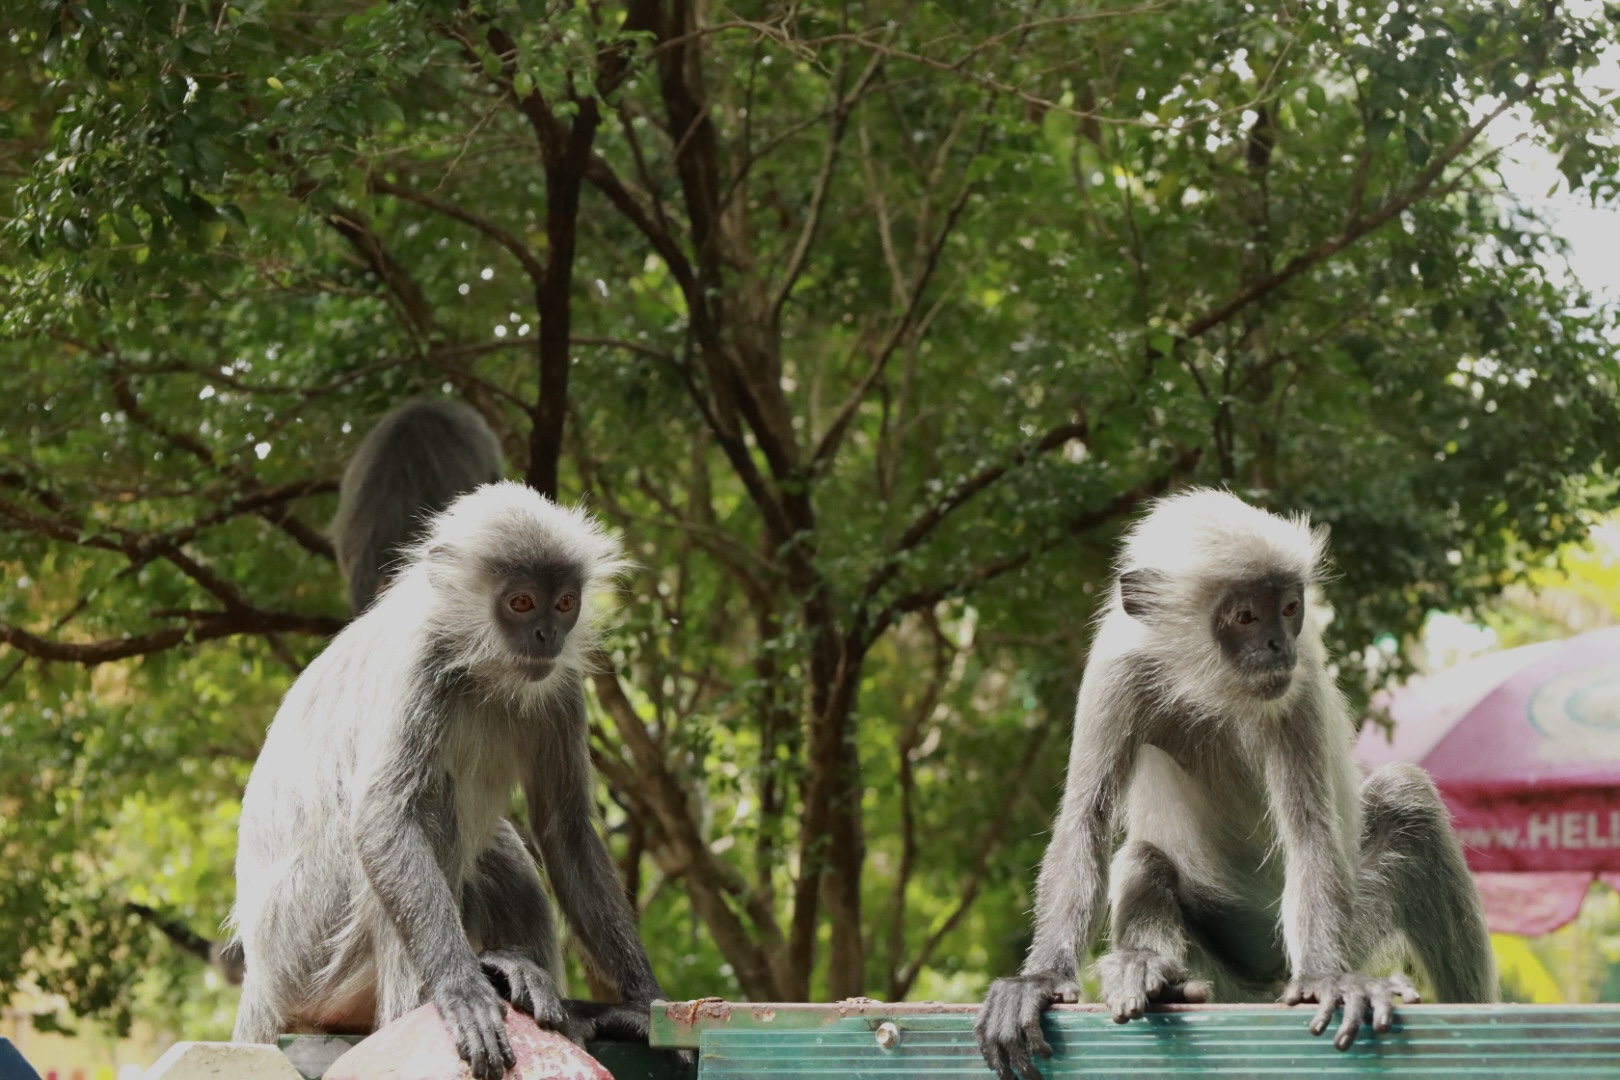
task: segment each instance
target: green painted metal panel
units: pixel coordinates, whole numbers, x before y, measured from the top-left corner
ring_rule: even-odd
[[[1041,1065],[1046,1077],[1097,1080],[1132,1077],[1279,1076],[1456,1078],[1491,1077],[1620,1078],[1620,1006],[1439,1006],[1401,1008],[1394,1031],[1376,1036],[1366,1029],[1347,1053],[1335,1051],[1328,1035],[1313,1037],[1304,1029],[1312,1010],[1265,1006],[1171,1007],[1126,1025],[1118,1025],[1098,1006],[1063,1007],[1048,1014],[1046,1029],[1057,1055]],[[974,1007],[862,1004],[857,1006],[745,1005],[705,1002],[676,1004],[654,1012],[654,1044],[696,1046],[700,1052],[699,1080],[823,1078],[989,1077],[972,1035]]]

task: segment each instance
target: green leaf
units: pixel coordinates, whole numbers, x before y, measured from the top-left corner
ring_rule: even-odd
[[[1408,157],[1412,164],[1419,166],[1426,164],[1430,156],[1430,145],[1423,135],[1410,126],[1405,126],[1403,130]]]

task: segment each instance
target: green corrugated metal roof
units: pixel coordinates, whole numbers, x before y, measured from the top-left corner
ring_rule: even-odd
[[[1101,1006],[1060,1007],[1048,1014],[1046,1029],[1057,1053],[1042,1069],[1051,1078],[1256,1076],[1521,1077],[1620,1077],[1620,1006],[1451,1006],[1431,1005],[1400,1008],[1394,1031],[1375,1036],[1366,1028],[1348,1052],[1335,1051],[1329,1034],[1314,1038],[1305,1029],[1314,1009],[1273,1006],[1178,1006],[1117,1026]],[[918,1004],[756,1005],[706,1001],[673,1004],[653,1011],[654,1045],[697,1047],[701,1053],[699,1080],[822,1078],[990,1077],[972,1037],[973,1007]],[[898,1038],[889,1049],[880,1044],[879,1029],[892,1023]]]

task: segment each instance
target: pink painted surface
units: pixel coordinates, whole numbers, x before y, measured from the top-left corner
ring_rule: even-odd
[[[389,1023],[341,1056],[325,1073],[326,1080],[471,1080],[471,1070],[460,1058],[436,1007],[429,1003]],[[506,1080],[614,1080],[609,1072],[581,1048],[559,1034],[539,1028],[532,1018],[506,1007],[505,1024],[517,1062]]]
[[[1414,761],[1431,772],[1453,816],[1471,868],[1477,872],[1493,931],[1541,933],[1573,919],[1592,880],[1620,881],[1620,628],[1608,628],[1574,638],[1491,654],[1408,684],[1384,699],[1396,726],[1392,740],[1369,724],[1356,746],[1356,760],[1369,770],[1392,761]]]

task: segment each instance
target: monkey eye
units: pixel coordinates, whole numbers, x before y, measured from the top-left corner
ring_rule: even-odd
[[[1283,615],[1290,618],[1297,614],[1300,606],[1298,600],[1290,603],[1283,609]]]
[[[1242,610],[1237,613],[1234,620],[1240,625],[1248,625],[1256,622],[1256,617],[1250,610]]]
[[[536,605],[533,597],[526,593],[520,593],[511,597],[508,601],[508,605],[511,610],[520,614],[532,611]]]
[[[557,611],[565,614],[570,612],[577,606],[578,598],[576,594],[572,593],[564,593],[557,601],[555,606]]]

